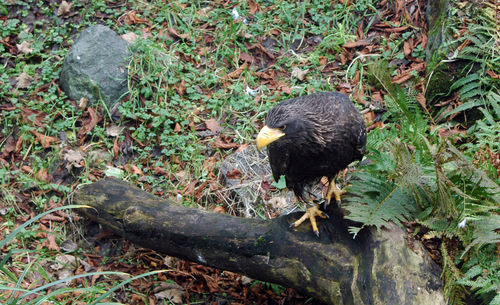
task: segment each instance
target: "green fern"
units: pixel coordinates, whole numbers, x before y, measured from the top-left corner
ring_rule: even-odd
[[[470,287],[482,300],[484,304],[493,305],[499,305],[500,293],[499,287],[500,283],[500,266],[496,253],[497,248],[495,244],[488,244],[477,249],[468,261],[461,268],[464,273],[462,277],[455,283]]]
[[[496,29],[496,25],[491,23],[491,20],[482,14],[481,11],[474,12],[477,22],[469,24],[467,34],[461,35],[459,39],[451,43],[457,46],[466,43],[470,44],[456,51],[456,59],[460,59],[469,62],[469,66],[465,68],[471,72],[457,80],[450,88],[449,93],[456,90],[458,91],[462,104],[446,114],[448,116],[471,109],[485,106],[488,110],[492,110],[496,118],[500,118],[499,81],[494,79],[488,75],[488,71],[495,71],[497,74],[500,70],[500,63],[498,60],[500,53],[498,46],[498,36]]]
[[[443,266],[442,276],[444,284],[444,292],[447,297],[450,304],[456,305],[460,305],[465,304],[464,299],[468,293],[464,286],[457,283],[457,282],[463,275],[461,271],[457,268],[455,263],[453,259],[449,254],[447,249],[445,243],[441,243],[441,247],[440,248],[442,256],[442,268]]]
[[[357,194],[364,194],[360,197],[351,197],[346,208],[349,212],[348,219],[362,223],[361,227],[349,226],[349,231],[356,236],[359,231],[366,226],[374,226],[379,229],[391,221],[397,224],[401,224],[401,222],[411,219],[416,209],[416,205],[411,195],[396,184],[387,180],[382,176],[375,176],[369,173],[358,173],[355,178],[359,180],[349,188],[349,192]]]
[[[500,214],[488,214],[490,215],[476,217],[476,219],[472,221],[471,225],[474,227],[473,234],[473,239],[471,243],[465,248],[464,254],[472,248],[472,247],[477,246],[500,243],[500,234],[496,231],[500,231]]]
[[[455,145],[436,133],[440,126],[431,131],[429,122],[436,126],[428,112],[424,114],[416,100],[412,89],[404,89],[390,82],[390,73],[385,62],[376,62],[370,65],[371,74],[387,93],[385,99],[387,110],[383,117],[386,123],[384,129],[374,129],[368,136],[366,158],[371,161],[353,175],[348,191],[356,196],[348,199],[346,207],[348,219],[358,222],[359,226],[350,227],[349,231],[355,235],[365,226],[373,226],[378,229],[386,226],[389,221],[400,224],[406,221],[416,221],[428,229],[428,234],[443,239],[441,249],[443,260],[443,277],[445,293],[453,305],[464,304],[464,297],[469,294],[467,287],[489,305],[498,304],[499,282],[500,275],[497,259],[492,254],[500,242],[500,207],[500,187],[494,175],[490,177],[473,163],[470,157],[482,147],[497,149],[500,144],[498,118],[500,113],[500,96],[493,80],[484,78],[487,65],[474,67],[469,74],[458,80],[451,87],[450,92],[458,91],[464,103],[451,113],[477,108],[483,113],[484,118],[477,121],[466,138],[472,139],[469,143],[462,144],[461,148],[468,148],[467,155],[458,150]],[[464,48],[462,55],[467,56],[475,52],[490,50],[489,40],[484,35],[471,39],[472,44],[483,44]],[[450,249],[452,256],[448,253],[447,240],[459,241]]]

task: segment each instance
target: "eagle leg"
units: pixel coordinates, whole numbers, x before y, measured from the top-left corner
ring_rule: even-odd
[[[303,216],[296,221],[291,224],[291,226],[297,227],[306,220],[309,219],[311,223],[312,228],[316,236],[319,237],[319,231],[317,225],[317,223],[315,217],[318,216],[322,218],[326,218],[327,216],[325,213],[320,210],[318,205],[316,205],[312,207],[307,209]]]
[[[338,188],[335,182],[335,178],[332,178],[328,186],[327,193],[325,197],[325,207],[330,204],[332,196],[333,195],[336,201],[338,206],[340,207],[341,201],[341,195],[348,193],[344,190],[342,190]]]

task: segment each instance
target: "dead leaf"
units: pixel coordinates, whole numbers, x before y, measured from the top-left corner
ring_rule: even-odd
[[[50,250],[57,251],[61,250],[60,249],[56,241],[56,235],[51,233],[47,234],[47,240],[41,245],[43,246]]]
[[[89,102],[88,98],[84,97],[82,97],[79,102],[78,107],[79,109],[84,110],[86,107],[87,109],[88,102]]]
[[[82,137],[86,136],[89,132],[93,130],[96,125],[98,121],[98,117],[94,110],[90,107],[87,108],[89,115],[89,117],[87,118],[82,122],[83,126],[78,132],[78,137]]]
[[[184,170],[180,170],[182,171],[179,171],[174,174],[175,178],[179,181],[181,181],[185,180],[190,179],[190,176],[188,172]]]
[[[449,129],[451,128],[439,128],[437,132],[438,135],[445,138],[457,136],[457,135],[462,136],[466,135],[467,131],[466,130],[462,130],[455,127],[456,128]]]
[[[125,164],[124,167],[124,169],[128,172],[132,174],[136,174],[140,176],[144,175],[143,174],[142,170],[135,165],[131,164]]]
[[[413,78],[413,76],[410,72],[410,70],[406,70],[402,72],[400,72],[402,73],[392,78],[392,82],[397,84],[401,84],[407,81],[412,78]]]
[[[227,74],[224,78],[225,79],[233,79],[238,78],[241,74],[248,66],[248,62],[244,62],[241,66],[232,72]]]
[[[112,150],[113,152],[113,159],[115,160],[117,159],[119,155],[119,151],[120,149],[118,141],[119,139],[117,136],[114,141]]]
[[[500,79],[500,75],[495,73],[494,71],[490,70],[487,71],[487,72],[490,77],[494,79]]]
[[[73,150],[69,149],[63,156],[63,159],[68,162],[66,166],[69,172],[73,167],[80,168],[84,166],[84,162],[83,161],[84,155],[81,151],[77,150]]]
[[[16,149],[16,141],[14,137],[10,135],[4,143],[4,145],[3,150],[1,155],[2,157],[6,157],[12,152]]]
[[[46,113],[40,111],[32,110],[24,107],[20,109],[23,117],[23,120],[35,126],[41,127],[45,127],[47,125],[43,123],[43,121],[46,117]]]
[[[303,70],[297,67],[293,67],[291,74],[292,79],[293,78],[296,78],[300,80],[301,81],[303,81],[306,74],[308,73],[309,69]]]
[[[239,56],[239,59],[245,62],[247,62],[251,63],[255,60],[253,58],[250,54],[243,52],[241,52]]]
[[[214,133],[219,133],[224,128],[222,128],[217,120],[213,118],[210,119],[206,120],[205,119],[205,124],[207,128],[208,129]]]
[[[182,130],[182,129],[181,125],[177,122],[175,124],[174,130],[172,130],[176,133],[180,133]]]
[[[124,127],[121,127],[117,125],[112,125],[107,127],[106,130],[106,134],[109,136],[113,137],[117,137],[122,134]]]
[[[91,286],[94,286],[96,282],[101,276],[100,274],[96,274],[92,275],[90,283]],[[98,272],[102,272],[104,268],[103,266],[99,266],[96,271]]]
[[[67,218],[59,216],[51,214],[48,214],[41,218],[40,222],[44,224],[50,225],[50,222],[58,222],[65,223]]]
[[[57,142],[58,140],[57,138],[49,136],[47,136],[43,134],[33,130],[30,131],[36,136],[36,137],[38,141],[39,141],[43,148],[49,148],[52,144]]]
[[[186,34],[179,34],[175,28],[172,27],[167,29],[167,33],[172,36],[179,39],[188,40],[190,39],[189,34],[185,33]]]
[[[136,11],[132,10],[134,11],[130,11],[125,17],[125,23],[129,25],[140,24],[149,24],[149,21],[136,16]]]
[[[369,111],[363,114],[366,124],[367,125],[369,126],[373,124],[375,120],[376,116],[374,112],[375,111]]]
[[[165,256],[163,260],[163,263],[166,267],[171,268],[175,268],[176,262],[177,264],[177,259],[173,257],[169,256]]]
[[[120,36],[122,39],[126,41],[130,44],[132,44],[136,42],[138,38],[138,35],[132,32],[129,32]]]
[[[249,6],[249,14],[254,15],[259,9],[260,8],[258,4],[253,0],[247,0],[247,2]]]
[[[218,136],[215,142],[215,147],[223,149],[228,149],[237,148],[241,145],[240,144],[232,142],[228,142],[223,140],[219,137]]]
[[[77,250],[78,249],[78,245],[74,242],[73,241],[68,239],[69,240],[65,240],[60,246],[61,249],[66,252],[73,252]]]
[[[403,32],[407,30],[411,26],[405,26],[393,28],[388,28],[380,26],[380,24],[375,25],[377,26],[373,26],[377,29],[385,32],[394,33]]]
[[[204,163],[203,161],[202,169],[208,173],[213,173],[213,169],[215,168],[216,164],[216,159],[213,155],[212,157],[205,158]]]
[[[352,59],[352,55],[348,48],[344,48],[343,47],[342,52],[340,55],[340,60],[342,65],[346,65],[347,62]]]
[[[69,3],[63,0],[60,5],[58,9],[57,14],[59,16],[64,16],[68,14],[73,4],[74,3]]]
[[[84,154],[81,151],[77,150],[72,150],[70,149],[64,154],[63,159],[68,162],[77,162],[79,163],[84,158]]]
[[[230,179],[240,179],[242,176],[242,172],[236,168],[231,171],[226,172],[226,176]]]
[[[416,97],[416,99],[420,105],[421,105],[423,109],[427,111],[426,102],[425,94],[421,93],[418,93]]]
[[[17,141],[16,140],[15,151],[17,153],[21,151],[23,141],[23,137],[19,137]]]
[[[242,145],[238,147],[237,151],[239,152],[243,151],[251,145],[249,143],[246,143],[242,144]]]
[[[201,8],[201,9],[197,11],[197,13],[200,17],[204,17],[208,16],[208,14],[213,8],[209,6],[205,6],[207,7]]]
[[[175,85],[174,86],[174,87],[179,95],[182,96],[185,94],[186,90],[186,88],[184,79],[183,79]]]
[[[195,189],[196,181],[192,181],[183,189],[181,193],[185,195],[185,196],[189,196],[193,195]]]
[[[359,41],[349,42],[346,43],[342,46],[345,48],[355,48],[357,47],[370,45],[370,42],[366,40],[357,40]]]
[[[325,56],[319,56],[318,60],[321,66],[324,67],[327,65],[327,57]]]
[[[284,84],[281,87],[280,85],[280,90],[284,93],[289,95],[290,93],[291,95],[292,89]]]
[[[166,289],[154,294],[154,295],[157,300],[162,300],[167,299],[171,302],[177,304],[179,304],[183,302],[183,297],[185,293],[184,289],[179,285],[175,283],[171,284],[169,284],[169,285]]]
[[[289,205],[285,197],[272,197],[272,198],[268,200],[268,204],[274,209],[276,210],[280,210],[280,211],[285,209],[290,206]]]
[[[49,177],[47,168],[41,168],[35,175],[36,178],[41,181],[48,182],[49,182]]]
[[[220,206],[216,206],[213,210],[213,212],[218,213],[225,214],[226,212],[227,211],[223,208],[225,207]]]
[[[383,99],[380,91],[376,91],[372,93],[371,97],[373,101],[378,101],[376,102],[382,103],[383,101]]]
[[[242,284],[243,285],[247,285],[253,282],[254,281],[253,279],[243,275],[244,276],[241,276],[240,280]]]
[[[32,47],[31,49],[30,47],[30,43],[26,41],[24,41],[20,44],[16,44],[17,49],[20,51],[25,54],[31,54],[33,51]]]
[[[405,57],[406,57],[410,56],[413,49],[411,46],[410,42],[408,41],[404,41],[403,45],[403,49]]]
[[[23,72],[17,77],[16,78],[17,83],[16,87],[20,89],[24,89],[30,86],[33,79],[30,75],[25,72]]]
[[[33,170],[30,166],[26,165],[22,165],[24,166],[21,166],[21,169],[26,172],[32,174],[33,174]]]

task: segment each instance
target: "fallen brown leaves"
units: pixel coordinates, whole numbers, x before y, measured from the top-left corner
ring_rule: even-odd
[[[81,100],[76,104],[83,112],[77,121],[76,140],[59,151],[61,163],[57,169],[38,168],[27,162],[22,163],[23,157],[20,153],[26,143],[18,133],[0,139],[3,144],[0,159],[1,165],[14,169],[14,164],[21,164],[15,169],[44,182],[55,182],[74,187],[72,175],[80,168],[90,168],[83,173],[93,182],[104,176],[102,169],[90,167],[92,146],[90,134],[99,126],[106,127],[106,135],[112,138],[112,160],[102,161],[102,165],[117,168],[131,175],[148,176],[170,180],[176,189],[172,190],[159,190],[145,179],[140,181],[144,188],[163,196],[179,195],[192,197],[198,203],[207,194],[216,194],[221,187],[218,180],[217,164],[223,159],[225,151],[237,150],[252,144],[239,144],[229,127],[234,123],[220,124],[231,119],[223,116],[215,118],[202,107],[195,109],[188,126],[174,118],[171,128],[175,134],[182,134],[190,130],[197,132],[198,140],[207,147],[202,167],[204,178],[195,177],[189,169],[189,164],[177,156],[152,158],[139,165],[130,155],[133,146],[153,148],[160,145],[158,139],[146,140],[122,127],[105,125],[109,123],[99,116],[100,110],[94,106],[89,107],[89,100]],[[346,79],[335,78],[337,71],[344,71],[354,60],[362,62],[380,54],[389,47],[384,42],[396,40],[409,33],[402,46],[403,63],[396,66],[396,74],[391,80],[397,84],[405,84],[415,76],[425,73],[425,63],[412,55],[418,49],[425,49],[427,42],[424,0],[384,0],[377,3],[377,15],[375,19],[361,18],[356,29],[351,30],[357,36],[343,45],[340,52],[326,49],[317,59],[324,80],[328,80],[339,91],[348,94],[365,108],[363,113],[369,129],[383,127],[379,110],[384,108],[385,91],[364,82],[358,70]],[[160,286],[162,281],[174,279],[177,284],[171,287],[164,286],[154,291],[154,297],[185,302],[192,293],[226,295],[233,304],[264,303],[287,303],[291,299],[305,301],[293,291],[287,290],[278,295],[263,284],[250,285],[242,276],[184,261],[179,261],[166,267],[175,270],[158,276],[158,280],[145,283],[135,282],[131,285],[140,291],[153,290],[155,285]],[[275,100],[269,101],[259,95],[255,96],[255,101],[264,103],[280,101],[280,94],[293,94],[291,81],[306,81],[314,71],[307,68],[311,63],[306,60],[293,67],[274,65],[277,61],[287,55],[276,42],[283,35],[281,27],[277,26],[260,37],[243,41],[246,49],[227,61],[220,71],[228,71],[221,76],[223,86],[242,81],[246,85],[245,78],[248,72],[255,78],[256,86],[265,86],[269,91],[277,92]],[[213,32],[217,30],[216,24],[200,22],[216,5],[232,10],[234,3],[226,1],[216,1],[196,11],[194,24],[205,30],[198,38],[177,25],[163,24],[159,27],[160,36],[181,43],[199,42],[202,46],[192,54],[177,54],[180,60],[187,61],[197,68],[203,69],[196,57],[206,57],[220,47]],[[130,257],[142,260],[143,264],[126,264],[115,258],[127,255],[129,244],[124,245],[124,253],[118,253],[111,264],[103,264],[102,248],[113,248],[106,243],[95,246],[95,253],[85,253],[87,265],[96,270],[111,270],[129,272],[135,275],[149,271],[153,268],[162,268],[164,263],[158,254],[145,250],[129,253]],[[32,127],[31,133],[43,148],[48,149],[66,140],[50,136],[48,114],[22,105],[20,109],[22,120]],[[151,33],[152,22],[139,16],[148,16],[137,11],[128,11],[117,21],[122,24],[144,28],[143,33]],[[33,50],[30,41],[20,42],[11,37],[4,37],[0,42],[13,55],[28,55]],[[19,191],[14,194],[19,207],[29,215],[33,214],[33,208],[27,203],[36,193],[21,191],[19,184],[12,184]],[[15,80],[17,89],[25,89],[37,84],[34,77],[22,71]],[[189,80],[181,79],[168,87],[183,98],[188,99]],[[48,215],[39,221],[50,230],[50,222],[67,223],[68,216],[61,212]],[[43,247],[59,252],[56,234],[48,230],[43,237]],[[248,0],[248,18],[275,8],[262,7],[254,0]],[[440,136],[454,138],[465,131],[460,126],[448,129],[440,128],[436,131]],[[459,106],[459,98],[454,95],[437,106],[446,107],[445,114]],[[422,84],[416,84],[417,100],[424,110],[428,105]],[[318,43],[305,41],[310,37],[306,37],[296,52],[314,52]],[[231,211],[220,198],[216,198],[212,210],[223,214]],[[66,17],[71,14],[71,5],[65,7],[64,0],[57,14]],[[493,159],[500,165],[500,155],[492,152],[480,157]],[[242,179],[243,173],[235,170],[227,174],[230,179]],[[17,110],[17,106],[1,103],[0,111]],[[212,97],[212,88],[203,88],[199,90],[205,97]],[[262,189],[268,191],[273,187],[264,178],[261,183]],[[133,293],[131,301],[140,304],[145,301]],[[52,84],[43,84],[36,92],[46,92]],[[487,74],[494,79],[500,79],[499,75],[490,70]],[[169,172],[168,162],[176,165],[175,172]],[[353,0],[343,0],[345,6],[355,5]],[[306,25],[312,21],[305,18],[296,21]],[[84,268],[74,268],[76,274],[85,272]],[[104,242],[111,237],[103,235],[98,240]],[[176,3],[183,10],[188,3]],[[459,48],[464,48],[471,42],[466,40]],[[263,125],[260,121],[254,123],[254,129]],[[96,276],[90,280],[94,283],[101,279]],[[272,204],[281,204],[277,198]],[[151,305],[157,301],[149,299]]]
[[[248,62],[245,62],[235,70],[227,74],[224,78],[225,80],[229,80],[239,78],[239,77],[248,66]]]
[[[145,24],[150,25],[149,21],[146,19],[141,18],[136,15],[138,13],[135,11],[130,11],[123,16],[124,18],[125,23],[129,25],[140,24]]]
[[[34,130],[30,130],[35,136],[37,140],[42,146],[44,148],[49,148],[50,146],[58,141],[58,139],[54,137],[48,136]]]
[[[78,132],[78,136],[81,140],[81,144],[82,143],[85,137],[89,132],[93,130],[96,125],[102,118],[96,114],[96,113],[93,108],[89,107],[87,108],[88,114],[88,116],[83,119],[82,123],[82,127]]]
[[[214,134],[218,133],[222,131],[222,128],[219,123],[216,119],[210,118],[212,119],[205,120],[205,124],[207,128],[208,129],[214,133]]]

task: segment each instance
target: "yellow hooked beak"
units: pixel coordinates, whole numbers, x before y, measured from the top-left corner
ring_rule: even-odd
[[[260,131],[256,139],[257,150],[258,148],[259,152],[261,149],[285,135],[285,133],[279,129],[275,128],[269,128],[266,124]]]

